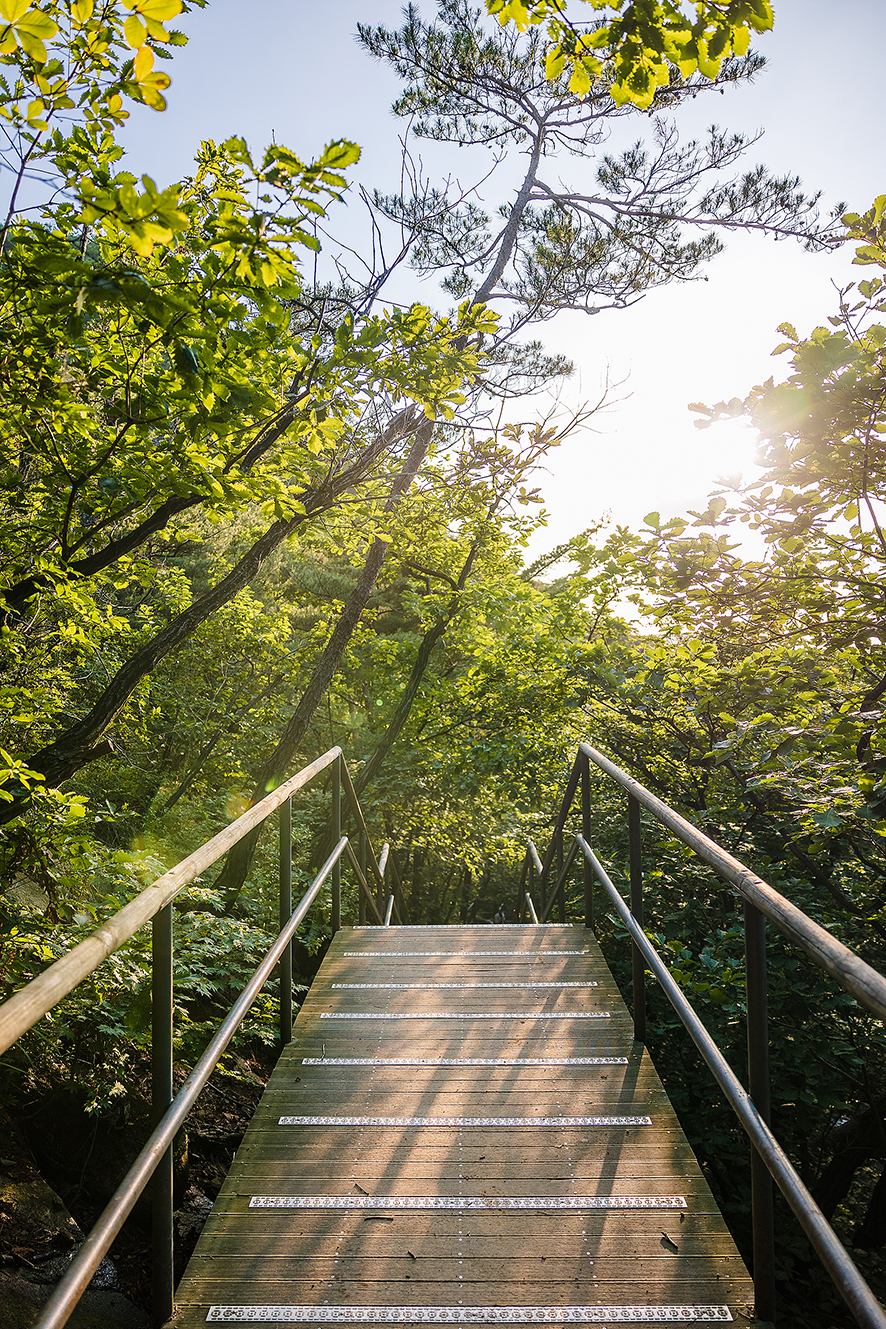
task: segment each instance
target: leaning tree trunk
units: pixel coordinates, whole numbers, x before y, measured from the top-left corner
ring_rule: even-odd
[[[206,502],[204,493],[194,492],[184,495],[170,496],[136,526],[88,555],[64,562],[65,569],[81,578],[91,576],[110,567],[142,545],[153,535],[166,528],[174,517]],[[225,475],[236,470],[245,474],[284,434],[293,420],[298,403],[294,402],[288,405],[260,430],[257,437],[240,458],[227,464],[224,469]],[[29,600],[52,585],[52,581],[46,574],[32,573],[21,578],[2,593],[3,604],[0,608],[0,621],[5,621],[8,616],[22,613]]]
[[[114,751],[113,743],[103,737],[140,683],[165,657],[191,637],[203,623],[251,582],[269,556],[308,517],[301,513],[288,521],[276,521],[220,582],[178,615],[164,628],[134,653],[117,672],[86,716],[67,729],[59,738],[27,759],[27,768],[44,776],[45,787],[56,787],[86,765]],[[13,799],[0,804],[0,825],[9,822],[25,811],[30,802],[30,793],[15,778],[3,786]]]
[[[338,667],[369,600],[387,555],[388,542],[376,538],[371,546],[360,577],[344,607],[295,711],[278,743],[258,772],[252,799],[257,800],[277,784],[303,741],[315,714]],[[231,850],[215,885],[224,892],[225,908],[230,909],[237,900],[249,871],[262,828],[258,826]],[[424,420],[417,429],[414,444],[385,504],[384,513],[392,512],[413,481],[426,454],[433,435],[434,421]]]
[[[474,540],[455,586],[455,590],[442,615],[423,636],[402,698],[387,728],[375,748],[354,779],[355,792],[359,797],[378,772],[394,745],[408,719],[435,646],[443,636],[457,614],[463,589],[467,582],[482,541],[482,535],[478,534]]]
[[[208,619],[252,581],[268,558],[299,525],[332,506],[340,494],[363,477],[365,470],[389,446],[403,436],[414,432],[417,439],[429,439],[433,426],[424,418],[416,425],[414,412],[408,408],[393,420],[364,455],[364,460],[322,482],[304,501],[305,511],[287,520],[277,520],[242,557],[232,570],[219,582],[134,653],[111,680],[90,711],[53,742],[26,759],[26,768],[43,776],[45,787],[56,787],[86,765],[115,751],[105,734],[141,682],[169,654],[184,643]],[[1,788],[11,799],[0,803],[0,826],[22,814],[30,804],[31,792],[17,776],[11,776]],[[419,447],[416,441],[409,456]],[[421,457],[428,447],[424,441]]]

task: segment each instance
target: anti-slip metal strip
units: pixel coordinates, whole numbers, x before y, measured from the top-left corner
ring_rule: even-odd
[[[628,1057],[602,1057],[545,1058],[396,1058],[362,1058],[308,1057],[302,1058],[302,1065],[331,1066],[491,1066],[520,1066],[539,1067],[597,1065],[628,1065]]]
[[[522,1117],[475,1117],[453,1116],[426,1117],[356,1116],[282,1116],[277,1120],[280,1125],[316,1126],[337,1126],[442,1127],[448,1128],[471,1127],[557,1127],[562,1126],[627,1127],[652,1125],[651,1118],[647,1116]]]
[[[556,1019],[569,1020],[600,1019],[610,1018],[610,1012],[469,1012],[433,1011],[435,1012],[406,1012],[400,1013],[378,1012],[322,1012],[320,1018],[324,1020],[338,1019],[361,1020],[385,1020],[418,1019],[433,1020],[441,1019],[464,1020],[524,1020],[531,1019],[541,1021]]]
[[[477,982],[465,981],[457,983],[335,983],[331,984],[332,989],[353,990],[433,990],[475,988],[555,989],[568,988],[595,988],[600,985],[595,981],[536,982],[528,979],[521,982],[481,981]]]
[[[324,1306],[295,1305],[211,1306],[206,1322],[291,1324],[300,1323],[373,1324],[566,1324],[731,1322],[733,1318],[727,1306],[719,1305],[597,1306],[510,1306],[497,1307],[449,1306]]]
[[[392,951],[376,952],[361,950],[347,950],[342,953],[346,957],[364,957],[375,958],[402,957],[433,957],[437,958],[454,957],[492,957],[496,956],[538,958],[545,956],[561,956],[588,955],[587,950],[575,949],[545,949],[543,950],[487,950],[435,951]]]
[[[550,1197],[528,1196],[505,1197],[475,1196],[279,1196],[255,1195],[250,1200],[249,1209],[367,1210],[488,1210],[492,1211],[513,1210],[562,1210],[577,1211],[600,1210],[684,1210],[688,1207],[685,1197],[680,1195],[660,1196],[564,1196]]]
[[[396,925],[397,933],[424,931],[431,931],[438,932],[445,929],[447,925]],[[488,934],[491,926],[493,932],[499,932],[505,929],[515,929],[519,928],[526,932],[530,931],[530,924],[498,924],[496,925],[474,925]],[[533,934],[541,926],[548,930],[574,930],[574,924],[547,923],[543,925],[535,925],[531,927]],[[391,931],[384,925],[359,925],[353,927],[353,931]],[[470,924],[463,930],[470,930]]]

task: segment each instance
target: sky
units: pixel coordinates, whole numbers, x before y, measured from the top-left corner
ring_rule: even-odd
[[[549,524],[531,543],[537,553],[608,515],[613,522],[637,526],[652,509],[667,517],[701,507],[719,476],[752,471],[753,435],[740,425],[697,431],[687,404],[739,397],[771,375],[787,376],[786,360],[771,357],[782,321],[794,323],[801,337],[826,320],[837,304],[836,288],[868,274],[853,265],[850,246],[829,254],[808,254],[797,244],[737,235],[705,270],[706,280],[654,290],[632,308],[589,317],[564,313],[539,329],[546,348],[568,355],[576,368],[559,392],[564,411],[598,399],[605,381],[615,384],[610,406],[553,454],[541,482]],[[349,175],[370,187],[397,188],[402,126],[388,110],[399,86],[393,74],[361,53],[352,37],[357,22],[397,24],[401,5],[390,0],[236,0],[211,0],[207,9],[187,17],[188,46],[175,53],[168,110],[161,115],[137,107],[123,136],[129,169],[167,185],[187,173],[201,139],[241,134],[257,152],[274,137],[307,159],[333,139],[348,138],[362,145],[361,162]],[[833,0],[775,0],[776,28],[756,43],[769,65],[752,86],[697,98],[678,118],[683,136],[701,135],[711,121],[733,130],[766,132],[745,158],[749,166],[761,160],[774,171],[799,174],[808,192],[822,191],[827,209],[840,202],[862,213],[886,187],[886,100],[873,64],[886,46],[885,0],[841,0],[837,24]],[[446,294],[415,285],[411,296],[444,306]],[[637,137],[648,127],[638,115]],[[433,150],[422,149],[432,168]],[[352,204],[349,225],[359,221]]]

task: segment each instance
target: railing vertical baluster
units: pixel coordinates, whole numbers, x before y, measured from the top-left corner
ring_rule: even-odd
[[[528,850],[523,860],[517,894],[516,909],[516,922],[521,923],[523,919],[523,914],[525,907],[525,894],[527,887],[527,875],[529,867]]]
[[[152,1115],[155,1125],[163,1117],[173,1100],[173,911],[170,903],[152,919]],[[173,1193],[173,1147],[171,1144],[160,1160],[151,1182],[152,1207],[153,1285],[153,1325],[157,1329],[171,1317],[174,1309]]]
[[[359,842],[359,855],[361,870],[365,879],[367,864],[367,846],[365,833],[361,832]],[[367,908],[365,895],[362,889],[358,893],[358,921],[361,926],[365,925],[367,920]]]
[[[375,887],[376,903],[380,912],[383,912],[386,907],[388,892],[385,869],[381,869],[380,874],[380,878],[377,878]],[[385,860],[385,866],[387,866],[387,860]]]
[[[566,920],[566,908],[565,881],[562,881],[559,887],[558,894],[558,919],[561,924],[564,924]],[[556,856],[557,876],[558,881],[562,873],[563,863],[563,834],[561,828],[557,833]]]
[[[338,756],[332,766],[332,806],[333,840],[336,845],[341,837],[341,756]],[[341,928],[341,873],[340,860],[337,860],[332,872],[331,891],[331,926],[334,933]]]
[[[525,900],[531,911],[531,900],[534,893],[533,889],[535,881],[535,869],[534,860],[530,854],[527,875]]]
[[[767,974],[765,916],[749,902],[744,900],[749,1088],[754,1105],[768,1126],[771,1116],[770,1096]],[[756,1318],[766,1321],[775,1321],[775,1249],[773,1181],[765,1164],[752,1144],[751,1149],[752,1220],[753,1226],[753,1271],[755,1292]]]
[[[292,860],[291,799],[286,799],[279,807],[279,923],[281,932],[292,914]],[[286,1047],[292,1038],[292,990],[293,974],[292,945],[290,942],[281,957],[279,970],[280,992],[279,1030],[281,1048]]]
[[[633,795],[628,794],[628,803],[631,903],[631,912],[639,925],[643,927],[644,920],[642,874],[642,850],[640,804]],[[633,1007],[635,1041],[646,1044],[645,962],[637,945],[632,941]]]
[[[590,763],[586,755],[582,753],[581,781],[582,836],[588,844],[591,839]],[[593,892],[594,879],[592,868],[586,857],[582,854],[583,872],[585,927],[593,930],[594,923]]]

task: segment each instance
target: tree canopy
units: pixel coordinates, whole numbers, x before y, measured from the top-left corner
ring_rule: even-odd
[[[546,77],[555,83],[568,73],[569,91],[583,95],[602,74],[609,83],[609,94],[618,105],[630,103],[644,110],[653,104],[658,88],[668,88],[676,69],[684,79],[697,72],[706,79],[716,79],[729,56],[746,56],[752,37],[772,29],[774,16],[768,0],[645,0],[586,0],[595,16],[584,22],[560,0],[486,0],[486,9],[504,25],[510,22],[522,31],[531,26],[544,25],[547,34]]]
[[[375,841],[390,841],[412,922],[479,921],[513,905],[527,835],[542,843],[578,741],[588,737],[880,968],[886,963],[886,662],[884,658],[886,198],[838,223],[792,175],[742,165],[750,140],[716,129],[701,143],[679,139],[680,106],[707,89],[748,82],[762,68],[744,38],[772,22],[765,5],[594,5],[596,28],[568,30],[561,5],[491,5],[501,28],[459,0],[441,0],[432,19],[410,6],[400,27],[361,26],[360,43],[403,80],[395,111],[422,138],[521,166],[484,177],[483,194],[426,174],[407,143],[400,186],[367,190],[376,248],[363,254],[364,278],[321,264],[360,155],[351,141],[336,141],[310,163],[278,143],[256,153],[239,137],[204,144],[191,174],[166,192],[125,169],[113,134],[132,99],[161,108],[177,0],[32,5],[0,0],[1,98],[14,155],[0,266],[2,669],[0,673],[0,961],[8,989],[26,979],[145,883],[222,826],[284,772],[338,742],[346,749]],[[758,428],[760,478],[712,493],[705,509],[629,529],[597,523],[530,562],[526,543],[543,526],[542,477],[560,439],[592,423],[593,407],[543,420],[521,395],[569,371],[535,336],[560,310],[618,311],[662,283],[695,279],[729,232],[744,227],[820,249],[850,240],[866,273],[812,332],[782,326],[782,372],[725,402],[694,407],[703,428],[740,416]],[[886,1241],[883,1187],[862,1169],[880,1160],[886,1077],[881,1033],[773,938],[776,1123],[825,1209],[837,1215],[857,1173],[854,1228],[859,1247]],[[742,1057],[744,1002],[738,903],[653,826],[644,827],[649,929],[734,1062]],[[260,844],[218,884],[200,883],[178,912],[181,983],[176,1039],[183,1058],[276,927],[273,855]],[[147,967],[140,941],[47,1029],[37,1029],[0,1071],[35,1094],[65,1076],[86,1080],[96,1112],[114,1097],[120,1048],[136,1062],[146,1044]],[[743,1143],[698,1086],[689,1049],[667,1011],[655,1005],[656,1055],[688,1076],[669,1082],[711,1178],[741,1233]],[[599,854],[623,881],[628,849],[617,799],[601,782],[594,789]],[[327,809],[316,790],[294,810],[297,885],[323,850]],[[818,1302],[837,1320],[788,1224],[780,1257],[803,1323]],[[631,148],[608,151],[608,128],[648,105],[661,114]],[[398,300],[404,263],[439,282],[444,307]],[[604,915],[598,935],[621,978],[620,928]],[[304,970],[329,931],[323,912],[302,938]],[[257,1007],[245,1037],[273,1040],[268,1005]],[[839,1123],[862,1123],[855,1155],[842,1149]],[[356,889],[347,882],[346,920],[358,919]],[[576,873],[567,890],[576,917],[583,887]],[[35,205],[33,171],[45,171],[45,190]]]

